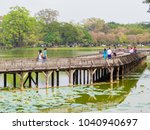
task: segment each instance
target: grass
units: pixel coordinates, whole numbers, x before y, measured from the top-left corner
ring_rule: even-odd
[[[98,50],[101,49],[99,50],[106,48],[108,48],[110,46],[99,46],[97,47],[47,47],[48,50]],[[35,48],[29,47],[23,47],[21,48],[14,48],[11,50],[39,50],[45,48],[43,47],[33,47]],[[150,46],[135,46],[138,48],[150,48]],[[126,50],[127,46],[123,46],[118,48],[125,48]],[[113,47],[111,47],[111,48],[115,48]]]
[[[104,47],[59,47],[55,48],[46,48],[49,50],[93,50],[104,49]],[[38,47],[32,48],[28,47],[25,47],[21,48],[14,48],[10,50],[36,50],[45,49],[42,47]]]

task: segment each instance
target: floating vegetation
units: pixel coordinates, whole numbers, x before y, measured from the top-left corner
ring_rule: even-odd
[[[150,99],[146,96],[150,94],[150,87],[147,82],[148,81],[143,81],[146,80],[150,81],[146,78],[142,78],[142,82],[139,78],[141,76],[137,73],[132,74],[134,75],[130,75],[123,80],[118,81],[113,84],[105,83],[107,84],[97,84],[94,86],[81,86],[83,85],[76,87],[64,87],[44,89],[30,90],[23,91],[13,90],[7,91],[9,90],[1,90],[0,95],[0,112],[2,113],[19,112],[24,113],[22,112],[27,112],[31,113],[36,112],[87,112],[103,111],[112,112],[116,111],[127,112],[125,111],[133,112],[137,111],[140,112],[149,111],[150,113],[149,107],[150,109]]]

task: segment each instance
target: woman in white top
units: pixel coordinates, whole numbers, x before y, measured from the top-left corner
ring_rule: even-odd
[[[38,60],[41,61],[42,61],[43,57],[43,55],[42,50],[39,50],[38,56]]]

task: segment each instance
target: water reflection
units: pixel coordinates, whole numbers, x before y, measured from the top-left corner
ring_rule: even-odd
[[[128,94],[129,94],[131,89],[135,86],[137,80],[133,80],[129,81],[127,80],[123,80],[119,82],[114,84],[107,84],[91,86],[69,87],[64,87],[45,89],[32,90],[24,91],[13,91],[9,92],[5,91],[1,91],[0,96],[0,112],[80,112],[93,111],[97,111],[110,108],[115,106],[123,101]],[[127,83],[130,82],[132,83]]]

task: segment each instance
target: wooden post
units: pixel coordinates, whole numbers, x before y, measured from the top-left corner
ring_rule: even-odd
[[[13,80],[14,88],[16,88],[16,73],[14,73],[13,76]]]
[[[48,83],[49,79],[49,78],[52,73],[52,71],[46,71],[44,72],[43,70],[44,77],[45,75],[45,80],[46,88],[50,87],[49,86],[49,81]]]
[[[85,70],[83,70],[83,84],[85,84]]]
[[[51,75],[51,84],[53,88],[54,86],[54,70]]]
[[[93,84],[93,77],[94,73],[93,75],[93,69],[88,70],[90,71],[90,84]]]
[[[81,78],[79,80],[81,85],[82,83],[82,70],[79,70],[80,74],[79,73],[80,77],[78,78]]]
[[[56,71],[56,79],[57,81],[56,86],[59,86],[59,71]]]
[[[102,69],[100,69],[99,81],[102,81]]]
[[[49,86],[48,79],[48,71],[44,73],[47,74],[45,76],[46,84],[46,88],[50,87]]]
[[[19,77],[20,81],[20,89],[23,90],[24,88],[24,80],[27,76],[28,74],[28,72],[24,73],[26,72],[19,72],[21,73],[17,73]]]
[[[114,67],[111,67],[110,72],[110,82],[113,83],[113,75]]]
[[[29,81],[29,87],[31,88],[32,87],[31,78],[31,72],[28,73]]]
[[[20,75],[20,87],[22,91],[23,89],[23,82],[24,84],[23,79],[23,72],[21,72]]]
[[[7,75],[8,74],[4,73],[4,88],[7,87]]]
[[[76,78],[76,82],[75,80],[77,86],[78,84],[78,70],[76,70],[75,76]]]
[[[36,76],[36,87],[38,87],[38,72],[35,72]]]
[[[75,76],[76,70],[73,74],[73,85],[75,85],[76,81],[76,74]]]
[[[89,70],[87,70],[87,84],[89,84]]]
[[[19,73],[18,74],[18,75],[20,79],[20,89],[23,90],[24,88],[24,79],[27,77],[28,73],[29,72],[24,73],[26,72],[21,72]]]
[[[69,86],[73,86],[74,82],[73,84],[74,80],[73,79],[75,70],[69,70],[69,74],[67,71],[67,73],[69,77]]]
[[[97,81],[101,80],[100,79],[100,69],[98,69],[97,72]]]
[[[117,80],[119,80],[119,75],[120,67],[117,67]]]

